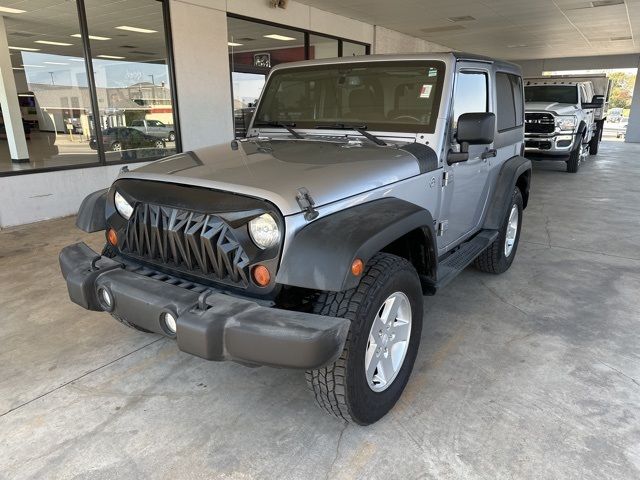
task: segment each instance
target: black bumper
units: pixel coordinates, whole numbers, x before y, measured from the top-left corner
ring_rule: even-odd
[[[202,294],[125,270],[121,263],[99,255],[82,242],[64,248],[60,254],[60,263],[71,300],[87,310],[107,311],[119,318],[147,330],[174,338],[182,351],[210,360],[232,360],[240,363],[306,369],[316,368],[334,361],[342,352],[349,328],[349,320],[261,306],[250,300],[212,291]],[[176,335],[168,334],[160,319],[166,311],[176,318]],[[114,299],[112,308],[105,308],[98,299],[97,293],[100,288],[108,289]]]

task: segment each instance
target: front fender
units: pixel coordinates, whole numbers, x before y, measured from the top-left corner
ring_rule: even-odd
[[[281,284],[325,291],[342,291],[356,287],[361,278],[351,274],[351,265],[356,258],[362,259],[365,263],[378,252],[402,236],[418,228],[428,229],[429,233],[426,237],[433,242],[435,238],[433,230],[433,219],[430,212],[414,204],[395,198],[383,198],[352,207],[321,218],[309,224],[296,233],[282,260],[276,281]],[[434,244],[432,251],[438,251]]]
[[[98,232],[106,229],[106,216],[105,214],[106,200],[108,189],[103,189],[89,194],[83,201],[80,207],[76,220],[76,226],[80,229],[88,233]]]

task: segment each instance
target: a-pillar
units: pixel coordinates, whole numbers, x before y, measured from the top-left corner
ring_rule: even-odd
[[[9,148],[10,155],[13,162],[17,163],[28,162],[29,158],[28,151],[19,103],[18,94],[14,77],[5,24],[4,17],[0,16],[0,105]]]
[[[631,143],[640,143],[640,75],[637,75],[636,77],[630,110],[630,114],[626,133],[625,137],[625,141]],[[637,72],[640,73],[640,64]]]

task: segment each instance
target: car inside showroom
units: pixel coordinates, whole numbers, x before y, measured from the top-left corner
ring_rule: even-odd
[[[0,320],[0,479],[595,479],[640,479],[640,158],[640,0],[9,0],[0,0]]]

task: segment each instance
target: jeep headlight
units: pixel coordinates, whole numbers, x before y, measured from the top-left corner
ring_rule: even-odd
[[[114,197],[114,201],[116,209],[121,216],[128,220],[131,216],[133,212],[133,208],[125,198],[116,190]]]
[[[276,220],[269,214],[265,213],[253,219],[249,223],[249,232],[253,241],[259,248],[263,249],[270,248],[278,244],[280,240],[280,232]]]
[[[557,128],[561,131],[566,131],[568,130],[573,131],[577,124],[577,118],[574,116],[556,116],[555,119],[555,124]]]

